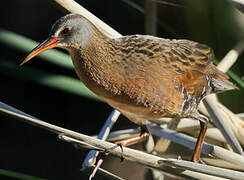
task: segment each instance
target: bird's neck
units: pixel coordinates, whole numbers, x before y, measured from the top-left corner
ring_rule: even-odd
[[[101,96],[105,95],[101,91],[107,90],[107,93],[112,94],[120,94],[120,84],[122,81],[122,77],[119,69],[114,62],[113,52],[112,48],[114,48],[113,40],[103,35],[99,32],[95,32],[95,33],[86,46],[79,49],[74,49],[70,51],[75,69],[81,81],[91,90],[95,93]]]
[[[83,62],[86,67],[87,70],[91,70],[102,71],[107,70],[108,67],[106,66],[110,66],[112,62],[113,58],[111,53],[113,52],[111,50],[112,40],[104,35],[100,32],[96,32],[95,30],[92,37],[85,47],[82,48],[80,52],[81,53],[81,57],[83,57]]]

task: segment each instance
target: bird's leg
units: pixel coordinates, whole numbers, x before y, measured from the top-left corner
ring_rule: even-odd
[[[145,141],[149,135],[149,133],[146,127],[146,125],[141,125],[141,131],[139,136],[137,136],[125,139],[118,141],[114,141],[113,143],[120,145],[120,146],[122,150],[123,151],[122,147],[124,146],[125,147],[129,146]]]
[[[200,131],[198,136],[197,141],[194,152],[192,157],[192,161],[195,162],[201,163],[205,164],[204,163],[200,158],[200,154],[201,154],[202,147],[206,133],[207,129],[207,125],[209,121],[208,118],[200,114],[199,115],[198,117],[193,117],[196,119],[200,121]]]
[[[123,151],[123,147],[127,147],[135,144],[140,143],[146,140],[149,135],[149,131],[147,130],[146,125],[141,125],[141,131],[139,136],[131,137],[132,138],[127,138],[122,140],[116,141],[110,141],[120,146],[122,153]],[[108,155],[107,151],[106,153],[105,151],[106,155],[104,156]],[[123,159],[123,157],[121,157],[121,162]]]
[[[140,128],[141,126],[141,131],[139,136],[135,136],[135,137],[128,138],[118,141],[113,141],[113,143],[118,144],[120,147],[123,153],[123,147],[127,147],[135,144],[140,143],[146,140],[149,135],[149,132],[147,128],[146,129],[146,125],[141,125]],[[124,158],[123,157],[122,155],[121,157],[121,162],[122,162]]]

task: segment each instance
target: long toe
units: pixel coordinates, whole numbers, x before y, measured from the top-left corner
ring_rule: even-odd
[[[206,163],[202,160],[199,158],[200,159],[192,160],[193,162],[202,164],[206,165]]]

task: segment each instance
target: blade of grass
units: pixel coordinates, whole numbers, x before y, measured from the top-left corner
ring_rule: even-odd
[[[1,60],[0,65],[0,73],[5,75],[10,76],[21,79],[21,80],[30,81],[43,85],[61,90],[77,95],[82,96],[96,100],[101,101],[101,99],[94,94],[84,86],[84,85],[80,80],[66,76],[62,75],[45,72],[39,70],[35,68],[26,66],[24,67],[20,67],[16,64],[12,63],[8,61]]]
[[[235,73],[231,70],[229,70],[226,72],[230,77],[240,88],[244,88],[244,81]],[[213,62],[216,66],[217,65],[219,64],[219,60],[215,59],[214,58]]]
[[[244,88],[244,82],[237,74],[230,70],[228,71],[227,72],[227,73],[231,78],[239,87],[240,88]]]
[[[8,170],[0,169],[0,176],[4,176],[6,177],[13,178],[21,180],[46,180],[43,178],[37,177],[25,174],[12,171]]]
[[[157,3],[162,4],[169,6],[180,8],[185,8],[185,6],[180,4],[177,4],[172,2],[168,2],[164,0],[152,0]]]
[[[20,35],[13,32],[8,31],[3,29],[0,29],[0,43],[1,43],[11,48],[17,49],[18,50],[22,52],[29,52],[40,43]],[[73,69],[73,65],[71,59],[69,55],[60,51],[53,49],[44,52],[37,56],[44,60],[51,63],[55,64],[61,67],[69,69]],[[22,61],[21,60],[20,58],[18,62]]]
[[[131,7],[144,14],[145,14],[145,10],[137,4],[129,0],[120,0],[125,3]]]

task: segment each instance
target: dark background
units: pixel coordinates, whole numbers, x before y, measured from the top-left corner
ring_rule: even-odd
[[[48,179],[81,179],[85,176],[79,170],[81,167],[81,161],[85,151],[76,149],[71,145],[57,139],[56,135],[39,128],[23,123],[0,114],[0,169],[10,170]],[[27,81],[5,75],[0,74],[0,101],[6,103],[47,122],[79,132],[90,135],[97,134],[102,126],[105,120],[112,110],[107,104],[82,97]],[[213,47],[217,58],[221,59],[226,53],[230,49],[235,45],[242,36],[243,28],[238,23],[234,13],[243,18],[241,14],[233,9],[229,4],[221,0],[198,1],[187,0],[183,1],[169,1],[183,4],[184,8],[175,7],[158,3],[158,20],[165,25],[158,25],[158,36],[166,38],[185,38],[201,42]],[[64,14],[48,1],[28,0],[23,1],[15,0],[4,1],[0,8],[0,28],[9,30],[40,42],[46,38],[53,23]],[[97,0],[80,0],[79,3],[119,32],[124,35],[131,34],[144,34],[144,14],[134,8],[121,0],[105,0],[101,1]],[[142,179],[144,172],[144,168],[133,163],[125,162],[120,164],[118,159],[110,158],[104,163],[104,167],[111,170],[116,174],[128,179]],[[244,103],[243,89],[238,92],[228,92],[220,96],[222,101],[231,109],[236,112],[242,112]],[[45,71],[58,73],[76,77],[75,71],[69,71],[41,61],[36,58],[26,66],[37,67]],[[1,59],[6,59],[15,63],[20,63],[25,54],[0,44]],[[123,129],[137,126],[121,116],[113,129]],[[241,77],[243,76],[243,61],[240,60],[233,68],[236,73]],[[140,0],[133,1],[144,8],[144,1]],[[168,25],[172,30],[167,29]]]

